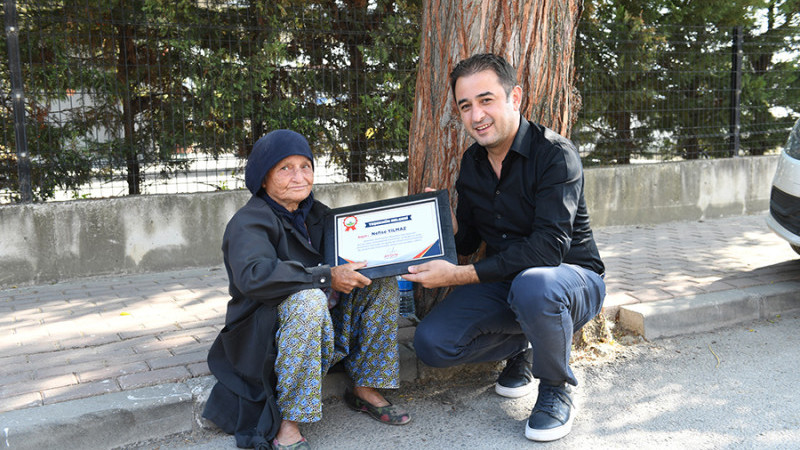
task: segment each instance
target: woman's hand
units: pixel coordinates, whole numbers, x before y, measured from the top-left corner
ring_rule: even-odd
[[[371,284],[371,280],[355,270],[357,270],[367,266],[366,262],[357,262],[331,267],[331,287],[336,291],[348,294],[355,288],[362,288]]]

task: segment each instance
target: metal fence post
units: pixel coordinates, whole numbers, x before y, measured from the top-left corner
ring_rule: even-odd
[[[25,203],[32,202],[31,169],[31,164],[27,146],[27,139],[25,127],[25,98],[21,72],[17,19],[15,0],[5,0],[4,8],[5,18],[5,27],[7,39],[10,77],[11,77],[11,93],[13,109],[19,185],[21,201]]]
[[[737,26],[733,28],[732,41],[731,64],[731,84],[730,107],[729,151],[729,156],[733,157],[738,156],[740,145],[740,102],[742,75],[742,47],[743,39],[741,26]]]

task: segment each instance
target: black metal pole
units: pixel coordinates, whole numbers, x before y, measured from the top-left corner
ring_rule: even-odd
[[[740,102],[742,71],[742,47],[743,39],[741,26],[737,26],[733,28],[732,44],[731,75],[730,114],[729,147],[729,156],[734,157],[739,154],[740,142]]]
[[[27,140],[25,126],[25,98],[21,72],[17,19],[15,0],[5,0],[4,8],[5,18],[5,26],[8,49],[8,61],[11,80],[11,93],[14,119],[20,198],[23,203],[32,203],[31,168],[30,157],[27,146]]]

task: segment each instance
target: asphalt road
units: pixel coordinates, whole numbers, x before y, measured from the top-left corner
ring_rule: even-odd
[[[325,403],[323,421],[300,428],[314,448],[326,449],[384,448],[391,449],[438,449],[447,448],[510,449],[527,448],[570,449],[581,448],[790,449],[800,448],[800,335],[800,314],[791,314],[766,321],[753,322],[712,332],[655,341],[612,345],[602,348],[598,357],[593,352],[580,354],[572,365],[581,383],[577,392],[578,412],[572,433],[560,441],[546,444],[535,443],[524,439],[525,421],[535,401],[535,393],[516,401],[499,397],[493,391],[494,373],[481,377],[471,376],[445,383],[406,387],[390,397],[405,405],[413,414],[413,422],[403,427],[386,426],[351,410],[338,398]],[[233,438],[217,432],[202,431],[139,444],[126,448],[147,449],[235,449]]]

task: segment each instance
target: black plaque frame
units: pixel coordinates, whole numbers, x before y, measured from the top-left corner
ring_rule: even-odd
[[[406,274],[408,266],[420,264],[429,260],[443,259],[457,265],[457,257],[454,240],[451,210],[448,191],[443,189],[436,191],[377,201],[332,209],[325,218],[324,229],[325,234],[324,255],[325,262],[332,267],[338,265],[338,257],[336,250],[337,235],[339,227],[336,226],[336,217],[345,214],[354,215],[379,209],[390,209],[394,207],[429,199],[434,199],[438,210],[438,223],[441,248],[444,254],[433,257],[426,257],[399,262],[363,268],[358,271],[370,278],[376,278]]]

